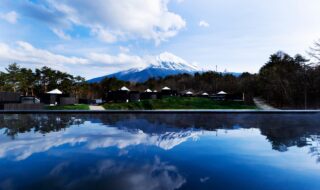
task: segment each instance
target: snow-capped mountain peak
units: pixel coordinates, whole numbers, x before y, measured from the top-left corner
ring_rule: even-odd
[[[165,52],[157,56],[149,56],[144,59],[146,66],[141,68],[134,68],[127,70],[104,76],[92,79],[88,81],[92,83],[101,81],[107,77],[115,77],[121,80],[136,82],[143,82],[147,80],[152,77],[165,77],[171,75],[181,74],[183,73],[194,74],[194,73],[202,70],[189,63],[183,59],[171,53]]]
[[[173,54],[168,52],[164,52],[154,58],[156,59],[151,63],[150,67],[153,68],[164,69],[168,70],[187,71],[192,72],[199,71],[200,69],[193,65],[189,63],[183,59]]]

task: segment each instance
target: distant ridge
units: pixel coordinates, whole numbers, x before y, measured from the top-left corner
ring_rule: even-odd
[[[142,68],[133,68],[128,70],[122,71],[108,75],[95,78],[88,80],[89,83],[96,83],[100,82],[104,79],[114,77],[120,80],[135,82],[144,82],[153,77],[157,78],[158,77],[164,77],[172,75],[182,74],[185,73],[189,74],[193,74],[197,72],[204,72],[196,66],[191,64],[179,57],[167,52],[165,52],[155,57],[155,58],[151,60],[148,67]],[[241,73],[229,73],[237,76]]]

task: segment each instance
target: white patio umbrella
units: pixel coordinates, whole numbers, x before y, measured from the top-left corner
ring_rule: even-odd
[[[52,90],[46,93],[49,94],[62,94],[62,90],[61,92],[59,89],[56,89]]]
[[[127,87],[123,86],[123,87],[119,89],[122,91],[130,91]]]
[[[227,93],[223,91],[218,92],[220,93],[216,93],[219,95],[227,95]]]

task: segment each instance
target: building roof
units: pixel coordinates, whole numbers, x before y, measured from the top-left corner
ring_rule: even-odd
[[[216,94],[220,95],[226,95],[227,93],[223,91],[221,91]]]
[[[56,89],[52,90],[46,93],[49,94],[62,94],[62,90],[61,92],[59,89]]]
[[[127,87],[123,86],[123,87],[118,90],[125,91],[130,91]]]
[[[163,90],[172,90],[168,87],[164,87],[164,88],[161,89]]]

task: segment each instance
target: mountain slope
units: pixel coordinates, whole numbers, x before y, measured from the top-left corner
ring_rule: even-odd
[[[175,75],[185,73],[192,74],[201,70],[193,65],[188,63],[184,60],[170,53],[166,52],[161,54],[153,59],[149,61],[149,66],[142,68],[136,68],[124,71],[123,71],[108,75],[92,79],[87,82],[92,83],[103,81],[102,80],[107,77],[116,77],[117,79],[134,82],[143,82],[147,80],[152,77],[163,77],[171,75]]]

